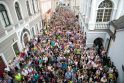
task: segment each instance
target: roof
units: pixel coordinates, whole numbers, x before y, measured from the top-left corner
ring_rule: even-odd
[[[117,30],[120,29],[124,29],[124,16],[121,16],[119,19],[115,20],[114,20],[110,23],[114,26],[115,26],[116,31]]]

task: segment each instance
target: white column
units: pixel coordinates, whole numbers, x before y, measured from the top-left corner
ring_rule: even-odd
[[[85,15],[86,9],[86,2],[88,2],[83,0],[83,15]]]
[[[91,10],[91,5],[90,0],[87,2],[87,7],[85,17],[85,23],[88,23],[90,15],[90,10],[91,12],[90,8]]]
[[[123,16],[123,12],[124,0],[119,0],[118,4],[119,2],[117,10],[116,17],[115,19],[118,19],[122,14]]]
[[[18,38],[17,42],[19,49],[19,51],[22,51],[23,47],[22,48],[21,37],[21,31],[17,32],[16,33]]]
[[[91,11],[89,21],[89,25],[88,29],[90,30],[94,30],[95,28],[96,16],[97,13],[96,8],[96,0],[93,0],[91,6]]]

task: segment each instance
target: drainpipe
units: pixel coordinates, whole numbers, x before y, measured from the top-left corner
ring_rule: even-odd
[[[112,35],[110,35],[110,39],[107,47],[107,55],[110,47],[110,44],[113,37],[113,40],[115,40],[116,29]],[[108,24],[111,24],[108,26],[113,25],[112,27],[114,28],[115,27],[112,21]],[[109,28],[109,30],[110,30],[110,29]]]
[[[107,50],[107,55],[110,47],[110,44],[112,39],[111,35],[110,38],[107,48],[106,52]]]

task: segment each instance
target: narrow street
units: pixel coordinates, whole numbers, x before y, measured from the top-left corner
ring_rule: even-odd
[[[97,51],[94,47],[92,48],[87,48],[85,45],[85,36],[83,36],[78,23],[78,19],[76,17],[73,12],[72,12],[68,9],[64,7],[58,7],[50,20],[50,21],[47,28],[42,36],[39,36],[31,40],[26,47],[23,52],[20,53],[18,57],[15,57],[13,62],[9,64],[11,69],[12,76],[14,75],[15,80],[12,81],[23,83],[73,83],[89,83],[100,82],[100,80],[107,82],[108,75],[108,70],[109,66],[113,66],[113,65],[106,57],[106,56],[102,56],[98,55]],[[105,55],[105,50],[101,50],[101,55]],[[106,68],[103,66],[108,65]],[[115,69],[113,71],[116,73]],[[110,71],[109,75],[111,75]]]

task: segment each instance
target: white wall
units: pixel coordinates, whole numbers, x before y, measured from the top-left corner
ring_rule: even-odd
[[[124,83],[124,71],[122,71],[122,63],[124,66],[124,31],[120,31],[116,33],[116,37],[114,43],[113,40],[111,42],[108,55],[109,55],[117,68],[119,72],[119,76],[118,81],[117,83]]]
[[[115,19],[117,19],[121,16],[124,15],[123,7],[124,3],[124,0],[119,0],[118,5],[117,9],[118,8],[117,10]]]
[[[59,0],[60,2],[64,4],[65,2],[65,0]]]
[[[52,11],[55,12],[55,10],[59,3],[59,0],[53,0],[51,1]]]
[[[44,1],[41,0],[41,2],[42,14],[44,16],[42,16],[44,20],[46,12],[53,7],[51,5],[51,0],[42,0]]]
[[[105,41],[106,37],[106,34],[108,33],[102,32],[87,32],[87,36],[86,34],[87,38],[86,44],[88,47],[92,47],[95,39],[97,38],[101,38]],[[106,45],[104,44],[105,42],[104,43],[103,41],[103,45]]]
[[[19,50],[22,51],[23,47],[23,45],[21,41],[21,33],[24,28],[27,28],[29,30],[30,30],[31,27],[28,26],[28,28],[27,26],[27,25],[32,24],[33,27],[34,25],[35,27],[36,23],[41,22],[40,11],[39,11],[31,16],[28,15],[28,13],[26,5],[26,0],[0,0],[0,4],[3,4],[5,7],[7,11],[9,19],[10,19],[11,23],[11,25],[6,28],[8,29],[12,29],[9,31],[8,32],[5,28],[6,32],[6,35],[1,38],[0,39],[0,53],[3,53],[4,54],[6,59],[8,60],[12,60],[13,58],[14,56],[15,58],[15,52],[13,51],[13,47],[12,47],[16,40],[17,44],[18,42]],[[23,18],[20,22],[20,20],[18,20],[16,13],[14,4],[16,1],[20,3],[19,4],[21,12]],[[32,3],[30,3],[31,2],[33,1],[29,0],[29,2],[30,6],[31,7],[32,7]],[[31,8],[30,8],[31,10],[33,9]],[[2,28],[4,28],[3,26]]]

